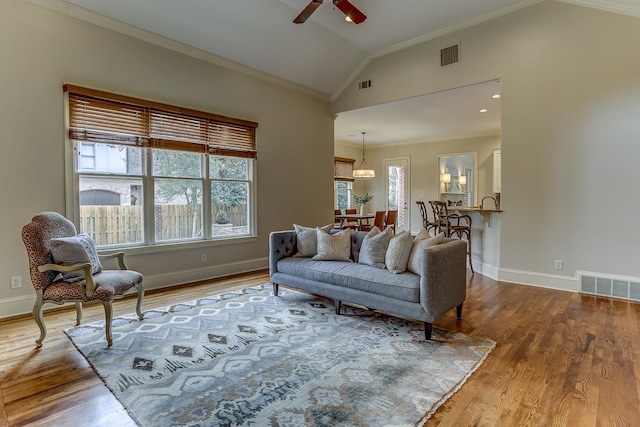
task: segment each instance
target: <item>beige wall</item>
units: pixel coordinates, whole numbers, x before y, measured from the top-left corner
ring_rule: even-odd
[[[65,213],[64,105],[62,87],[65,82],[259,122],[257,176],[258,239],[227,245],[203,244],[197,247],[173,246],[147,254],[138,252],[128,255],[128,266],[143,272],[147,288],[175,284],[267,266],[269,231],[290,228],[292,223],[317,224],[331,222],[331,217],[333,158],[333,125],[328,102],[190,57],[83,22],[21,0],[3,0],[0,4],[0,117],[3,138],[0,147],[0,184],[4,204],[0,227],[3,238],[0,244],[0,317],[31,311],[35,294],[29,280],[27,257],[21,238],[21,229],[37,212],[49,210]],[[10,276],[22,276],[22,289],[10,289]],[[206,253],[208,262],[201,262],[201,253]]]
[[[358,94],[353,83],[332,105],[332,114],[498,78],[502,92],[502,190],[504,212],[501,217],[499,276],[503,280],[577,290],[576,272],[585,271],[639,278],[640,274],[635,235],[627,230],[640,208],[637,186],[637,166],[640,155],[640,59],[637,46],[640,35],[640,19],[554,1],[547,1],[485,23],[373,60],[353,81],[371,79],[374,83],[370,90]],[[442,68],[438,65],[440,48],[460,42],[462,55],[460,64]],[[554,270],[554,259],[564,260],[564,271]],[[378,156],[372,152],[368,160],[374,161]]]

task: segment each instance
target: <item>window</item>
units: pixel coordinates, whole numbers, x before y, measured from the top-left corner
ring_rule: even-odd
[[[99,246],[149,245],[179,241],[193,241],[230,238],[254,235],[253,212],[253,169],[256,156],[255,123],[146,101],[74,86],[65,85],[69,104],[69,137],[74,153],[73,169],[74,207],[80,231],[90,234]]]
[[[336,157],[334,160],[334,191],[335,209],[345,210],[346,209],[351,208],[353,177],[353,170],[355,159],[342,158]]]

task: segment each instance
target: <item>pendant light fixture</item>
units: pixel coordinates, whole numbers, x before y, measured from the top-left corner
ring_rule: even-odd
[[[353,179],[362,179],[362,180],[374,178],[375,176],[375,171],[366,163],[364,153],[364,141],[366,132],[362,132],[362,161],[358,167],[353,170]]]

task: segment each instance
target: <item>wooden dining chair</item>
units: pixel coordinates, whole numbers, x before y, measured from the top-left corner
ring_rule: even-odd
[[[342,211],[339,209],[335,209],[334,212],[334,228],[340,228],[342,223],[342,220],[336,217],[342,214]]]
[[[428,211],[426,205],[423,201],[416,201],[416,203],[419,207],[423,223],[423,226],[429,233],[433,228],[434,232],[434,236],[438,231],[438,224],[435,220],[430,221],[428,217]]]
[[[387,213],[385,220],[385,228],[390,226],[395,234],[396,228],[397,217],[398,211],[396,210],[388,210]]]
[[[362,224],[360,228],[360,230],[365,231],[369,231],[374,228],[372,227],[376,227],[382,231],[385,227],[385,221],[386,211],[376,211],[374,221],[372,225],[367,223],[368,224]]]
[[[461,239],[466,236],[467,244],[467,251],[471,273],[475,274],[472,263],[471,252],[471,233],[472,221],[469,215],[450,214],[446,203],[442,201],[428,201],[432,209],[438,232],[443,231],[446,237],[453,237]]]

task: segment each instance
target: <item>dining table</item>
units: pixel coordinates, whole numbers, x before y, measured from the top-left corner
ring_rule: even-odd
[[[363,224],[369,224],[369,219],[372,219],[376,216],[373,214],[342,214],[338,215],[334,215],[335,222],[340,222],[340,229],[344,226],[346,222],[353,221],[358,221],[358,229],[362,231]]]

